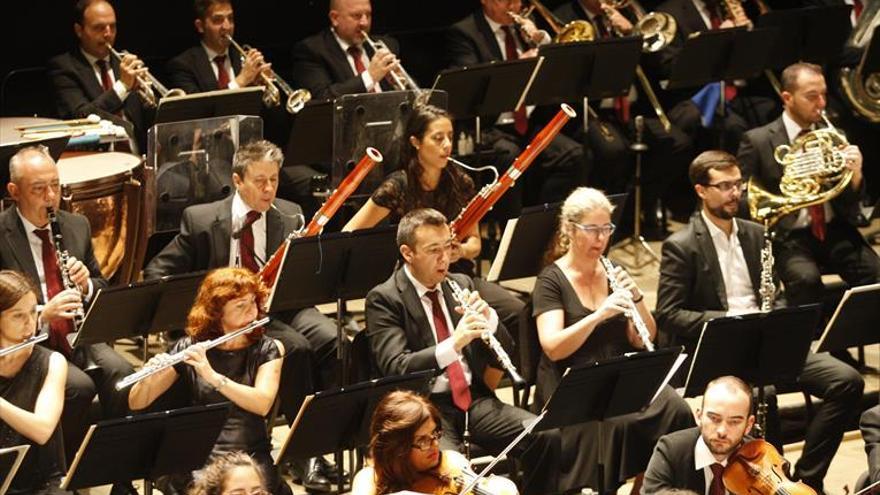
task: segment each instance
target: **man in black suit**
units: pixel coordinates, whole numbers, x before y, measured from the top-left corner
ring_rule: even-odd
[[[171,86],[182,89],[188,94],[225,89],[231,89],[262,84],[258,74],[270,67],[258,50],[252,48],[243,60],[237,52],[230,53],[230,43],[226,36],[234,37],[235,27],[234,13],[231,0],[196,0],[194,5],[195,15],[194,25],[201,39],[200,45],[190,48],[169,61],[167,67],[168,78]]]
[[[837,273],[851,286],[880,283],[880,259],[867,243],[856,228],[861,193],[864,188],[861,152],[857,146],[851,145],[841,150],[845,165],[853,174],[848,186],[834,199],[823,204],[800,209],[782,218],[777,224],[774,245],[776,265],[790,301],[795,304],[822,302],[824,288],[821,279],[822,269],[829,269]],[[821,126],[826,102],[827,87],[820,66],[799,62],[786,68],[782,74],[782,96],[785,109],[778,119],[762,127],[748,131],[740,144],[738,155],[745,177],[754,179],[762,188],[779,196],[783,167],[773,158],[776,147],[794,142],[797,137]]]
[[[656,315],[658,325],[672,344],[685,346],[690,355],[695,349],[703,324],[712,318],[759,312],[760,308],[761,264],[760,253],[763,241],[763,226],[736,217],[743,188],[743,179],[735,158],[726,152],[713,150],[700,154],[691,165],[689,175],[702,205],[685,228],[673,234],[663,243]],[[847,425],[855,416],[864,385],[861,375],[854,369],[826,353],[809,353],[797,384],[799,388],[823,399],[824,403],[807,427],[803,454],[796,466],[795,475],[818,491],[822,490],[823,480]],[[767,438],[781,449],[781,438],[775,401],[769,400]]]
[[[707,386],[700,406],[695,415],[699,426],[665,435],[658,441],[646,470],[641,493],[645,495],[658,493],[664,489],[687,489],[704,495],[726,495],[721,475],[731,456],[746,440],[755,420],[752,410],[752,391],[746,383],[734,376],[724,376],[711,381]]]
[[[398,225],[397,241],[404,264],[387,280],[369,292],[366,299],[367,335],[375,364],[381,376],[391,376],[426,370],[436,370],[438,374],[432,385],[431,401],[441,410],[443,435],[440,448],[456,448],[462,446],[466,429],[475,443],[496,454],[523,430],[523,422],[535,417],[527,411],[502,403],[493,392],[501,377],[501,367],[480,338],[484,331],[493,331],[503,343],[510,340],[495,311],[474,292],[472,279],[464,275],[447,273],[451,249],[450,232],[445,216],[433,209],[416,209],[405,215]],[[543,432],[527,436],[512,452],[521,458],[525,469],[522,494],[555,493],[554,473],[558,468],[559,438],[557,433]],[[466,314],[454,299],[449,285],[442,282],[449,277],[464,288],[471,311]]]
[[[182,216],[180,232],[144,269],[144,279],[149,279],[228,266],[244,266],[256,272],[282,244],[290,234],[304,225],[299,205],[275,197],[283,155],[278,147],[267,141],[257,141],[241,146],[233,158],[233,182],[236,192],[228,198],[216,202],[188,207]],[[277,316],[268,335],[281,340],[287,353],[283,367],[280,400],[281,409],[290,423],[294,420],[305,395],[335,385],[336,324],[312,307]],[[319,461],[313,459],[308,466],[297,466],[304,485],[312,491],[329,491],[330,483],[323,473],[331,471]]]
[[[860,421],[860,429],[864,440],[868,463],[868,484],[880,481],[880,405],[876,405],[862,414]]]
[[[79,41],[79,46],[70,52],[56,56],[48,61],[48,72],[53,89],[59,116],[66,119],[86,117],[90,114],[96,114],[126,128],[129,135],[137,144],[137,148],[142,151],[146,150],[146,132],[152,117],[151,112],[145,109],[137,94],[140,84],[138,77],[146,71],[143,62],[134,55],[126,54],[119,60],[110,56],[110,47],[114,45],[116,34],[116,18],[114,8],[105,0],[79,0],[76,5],[75,33]]]
[[[449,66],[461,67],[490,62],[512,60],[534,57],[537,53],[536,45],[548,43],[552,40],[547,32],[537,29],[531,21],[526,22],[523,29],[518,29],[508,11],[519,12],[522,6],[521,0],[481,0],[481,8],[453,25],[447,33],[447,49]],[[522,205],[563,200],[571,190],[586,183],[589,172],[589,165],[582,146],[566,135],[560,133],[542,153],[526,174],[523,187],[519,180],[513,191],[506,194],[495,208],[504,216],[517,216]],[[549,118],[536,115],[532,118],[530,113],[546,113],[546,109],[524,109],[517,112],[507,112],[483,121],[495,124],[485,126],[482,141],[493,148],[498,154],[497,166],[502,170],[507,167]]]
[[[81,215],[58,210],[61,200],[58,168],[44,147],[27,147],[15,154],[9,162],[10,180],[6,190],[17,205],[0,213],[0,233],[3,246],[0,250],[0,269],[12,269],[27,275],[40,290],[38,297],[42,325],[49,334],[48,346],[66,356],[70,362],[65,390],[65,404],[62,422],[66,448],[71,460],[83,437],[90,420],[88,410],[97,390],[105,418],[121,417],[127,413],[127,395],[114,389],[117,381],[132,372],[130,364],[107,344],[97,344],[71,349],[70,342],[74,313],[83,310],[83,304],[91,301],[98,289],[107,286],[93,251],[90,226],[87,218]],[[64,289],[47,214],[50,207],[56,210],[64,247],[69,253],[67,268],[75,289]],[[84,372],[89,360],[99,368]]]

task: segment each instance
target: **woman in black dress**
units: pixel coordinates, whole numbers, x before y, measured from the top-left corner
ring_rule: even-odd
[[[643,320],[652,339],[656,336],[656,324],[644,301],[643,295],[627,272],[618,266],[607,274],[601,259],[614,228],[611,219],[612,205],[599,190],[581,187],[571,193],[562,206],[556,259],[539,274],[533,294],[533,315],[536,319],[539,339],[543,352],[539,366],[535,400],[542,404],[554,391],[565,369],[641,350],[645,347],[632,322],[623,315],[624,311],[637,311]],[[642,472],[646,467],[656,441],[664,434],[695,425],[693,415],[687,403],[666,385],[656,400],[643,412],[615,418],[604,423],[604,445],[605,485],[612,494],[628,478]],[[597,466],[597,424],[588,423],[568,428],[563,434],[563,452],[577,452],[579,459],[561,466]],[[598,487],[596,469],[566,472],[560,480],[560,488]],[[613,277],[620,289],[617,293],[610,289],[609,277]]]
[[[30,345],[0,358],[0,448],[29,445],[27,454],[10,486],[9,494],[64,494],[59,485],[65,468],[59,423],[64,401],[64,388],[67,372],[67,361],[62,355],[39,345]],[[0,350],[20,343],[34,335],[38,327],[36,291],[27,277],[11,270],[2,270],[0,274]]]
[[[229,416],[212,450],[212,456],[235,451],[243,451],[253,457],[266,474],[273,494],[289,493],[289,489],[279,478],[271,457],[271,439],[268,434],[265,418],[270,411],[278,391],[283,349],[279,342],[266,336],[262,327],[209,350],[195,344],[213,339],[247,326],[263,314],[268,292],[257,275],[244,268],[220,268],[209,273],[200,286],[196,300],[188,316],[186,335],[173,346],[171,353],[186,352],[184,362],[165,369],[135,384],[129,393],[129,405],[132,410],[144,409],[170,388],[180,378],[190,396],[192,405],[232,402]],[[146,367],[159,365],[167,359],[165,354],[154,357],[146,363]],[[179,491],[183,482],[174,482]]]

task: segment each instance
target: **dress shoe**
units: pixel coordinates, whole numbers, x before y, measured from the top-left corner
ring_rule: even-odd
[[[318,457],[317,460],[321,473],[330,481],[334,484],[338,484],[341,479],[337,470],[337,466],[334,462],[330,461],[323,457]],[[343,469],[342,474],[342,479],[347,480],[349,473]]]
[[[324,476],[319,458],[311,458],[306,461],[296,461],[291,464],[291,472],[294,483],[301,484],[308,492],[327,493],[332,492],[332,486],[330,480]]]
[[[136,490],[131,482],[126,482],[122,483],[114,483],[111,488],[110,495],[138,495],[138,491]]]

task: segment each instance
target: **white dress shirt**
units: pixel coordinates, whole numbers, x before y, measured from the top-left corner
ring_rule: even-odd
[[[798,136],[802,129],[789,115],[785,110],[782,115],[783,124],[788,138],[788,143],[793,143],[796,137]],[[809,212],[809,208],[802,208],[793,213],[797,217],[791,229],[807,228],[811,226],[812,221]],[[826,224],[831,221],[834,215],[830,202],[826,201],[823,206]]]
[[[492,20],[484,13],[483,15],[488,23],[502,54],[502,60],[507,60],[505,39],[506,37],[504,26]],[[514,113],[511,111],[500,114],[496,122],[497,125],[514,124]],[[519,38],[515,33],[517,27],[511,24],[510,28],[512,32],[518,58],[522,55],[523,51]],[[535,107],[532,104],[526,107],[526,116],[530,116]],[[541,43],[542,44],[551,42],[547,36],[548,39]]]
[[[714,476],[710,466],[715,463],[719,463],[723,466],[727,465],[728,460],[726,459],[719,461],[713,455],[704,441],[701,434],[695,444],[694,451],[695,471],[703,470],[705,479],[705,495],[708,495]],[[731,493],[726,490],[725,493]]]
[[[382,92],[381,84],[373,80],[368,70],[370,60],[363,45],[360,45],[360,59],[365,69],[360,75],[367,92]],[[357,75],[357,71],[354,60],[348,50],[352,45],[344,40],[331,28],[334,37],[345,55],[345,58],[351,70],[353,75]]]
[[[260,266],[264,265],[267,260],[267,225],[266,214],[262,213],[259,219],[251,225],[254,241],[254,255],[255,259]],[[244,224],[248,213],[253,209],[246,204],[237,192],[236,192],[233,198],[232,205],[232,234],[238,232]],[[237,267],[241,265],[240,250],[240,239],[236,239],[234,235],[230,235],[230,254],[229,265]]]
[[[214,61],[215,57],[222,55],[226,55],[226,59],[224,63],[224,66],[229,82],[227,89],[236,89],[240,88],[236,80],[236,76],[233,69],[228,48],[226,53],[220,53],[213,50],[203,43],[201,44],[206,53],[215,78],[219,81],[219,70],[217,65]]]
[[[755,296],[747,265],[744,256],[741,244],[738,237],[738,225],[734,218],[730,237],[709,219],[704,210],[700,210],[702,217],[707,226],[718,257],[718,261],[723,279],[728,305],[727,316],[742,314],[754,313],[760,310]]]
[[[117,79],[110,61],[110,57],[103,59],[107,65],[110,78],[113,83],[113,87],[112,88],[120,100],[124,102],[129,93],[129,90],[121,81]],[[101,70],[97,67],[97,62],[99,59],[81,49],[81,52],[88,62],[92,69],[98,82],[99,86],[103,87],[103,82]]]

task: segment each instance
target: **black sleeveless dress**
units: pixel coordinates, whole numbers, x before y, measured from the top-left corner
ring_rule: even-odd
[[[46,444],[39,445],[19,433],[4,422],[0,422],[0,449],[21,445],[29,445],[30,447],[7,493],[11,495],[28,494],[51,495],[67,493],[59,488],[61,478],[64,473],[65,467],[60,422]],[[37,345],[19,372],[13,377],[9,378],[0,376],[0,396],[15,406],[33,412],[39,394],[48,374],[50,358],[52,351]]]

